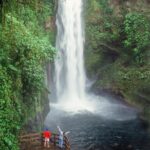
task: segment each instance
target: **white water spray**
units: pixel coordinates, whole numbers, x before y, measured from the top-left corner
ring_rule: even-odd
[[[82,21],[82,0],[59,0],[58,5],[58,10],[56,18],[57,31],[56,48],[58,51],[58,57],[55,61],[55,74],[56,92],[57,98],[61,106],[65,106],[66,109],[75,110],[91,109],[91,105],[90,108],[86,99],[85,84],[86,76],[85,78],[84,63],[84,58],[83,54],[84,48],[84,37]]]
[[[57,31],[56,47],[59,51],[59,57],[56,61],[55,65],[56,69],[56,87],[58,99],[64,94],[68,96],[68,98],[71,98],[76,97],[80,99],[83,99],[85,94],[85,77],[83,63],[83,43],[84,39],[82,31],[81,19],[82,5],[82,1],[80,0],[61,0],[59,1],[58,10],[56,24],[57,24],[57,28],[58,32]]]

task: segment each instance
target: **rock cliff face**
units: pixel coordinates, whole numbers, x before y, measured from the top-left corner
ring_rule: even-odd
[[[150,26],[150,1],[146,0],[124,0],[101,0],[103,1],[94,0],[92,1],[88,0],[85,7],[86,36],[85,51],[85,64],[88,77],[92,80],[94,80],[93,88],[98,91],[104,90],[113,91],[114,93],[121,94],[129,103],[143,109],[142,110],[142,117],[150,121],[150,101],[149,97],[150,81],[150,73],[148,68],[150,67],[150,62],[149,58],[150,54],[149,50],[150,48],[150,30],[148,29]],[[147,45],[144,41],[147,40]],[[145,43],[144,45],[139,43]],[[144,36],[147,35],[147,38]]]
[[[146,12],[148,13],[149,11],[150,5],[150,1],[148,0],[109,0],[109,4],[111,8],[113,8],[116,15],[120,14],[121,12],[122,14],[122,8],[126,9],[126,10],[131,12],[131,11]]]
[[[31,114],[31,117],[29,117],[27,123],[24,125],[23,130],[25,130],[25,132],[35,132],[33,131],[37,132],[40,131],[44,129],[44,122],[46,117],[50,110],[49,104],[49,100],[48,95],[49,94],[47,90],[46,89],[44,93],[43,91],[42,97],[41,95],[42,103],[38,106],[37,106],[36,110],[37,110],[33,116]]]

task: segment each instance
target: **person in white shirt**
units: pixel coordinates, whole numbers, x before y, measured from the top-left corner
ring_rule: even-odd
[[[64,135],[68,135],[66,134],[71,133],[69,131],[65,132],[62,131],[59,126],[57,126],[59,133],[59,147],[62,148],[63,148],[64,140]]]

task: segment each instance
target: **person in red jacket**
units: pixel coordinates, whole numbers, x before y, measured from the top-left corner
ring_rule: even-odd
[[[44,141],[44,147],[45,147],[49,148],[50,146],[49,142],[52,134],[47,128],[43,133]]]

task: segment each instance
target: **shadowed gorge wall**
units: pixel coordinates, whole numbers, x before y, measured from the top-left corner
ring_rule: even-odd
[[[88,0],[85,4],[86,32],[85,59],[85,63],[88,77],[94,80],[93,88],[99,91],[102,90],[112,91],[116,93],[121,93],[129,103],[138,106],[143,110],[144,117],[150,120],[149,104],[150,104],[149,94],[150,84],[150,73],[149,69],[150,65],[150,27],[150,18],[149,11],[150,6],[149,1],[143,0],[126,1],[118,0],[100,0],[102,1],[94,0],[92,1]]]

